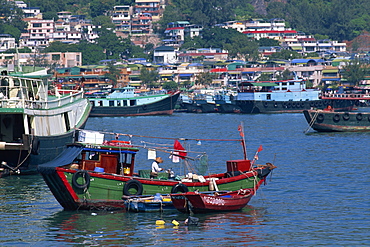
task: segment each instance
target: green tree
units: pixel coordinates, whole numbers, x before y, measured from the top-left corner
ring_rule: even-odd
[[[12,36],[16,39],[17,44],[19,39],[21,32],[25,31],[27,24],[21,19],[25,16],[24,15],[22,10],[16,6],[15,2],[11,1],[4,0],[0,0],[0,33],[13,35]]]
[[[87,65],[98,64],[98,62],[105,59],[105,55],[103,52],[103,48],[100,46],[96,44],[92,44],[87,42],[88,41],[83,41],[78,44],[78,52],[79,50],[82,54],[82,61],[83,65]]]
[[[115,67],[113,62],[109,62],[108,65],[108,67],[109,73],[105,74],[107,75],[105,76],[113,82],[113,87],[116,87],[117,83],[118,79],[119,81],[120,75],[120,70]]]
[[[211,85],[213,81],[213,80],[217,78],[217,75],[209,72],[200,72],[196,77],[195,83],[199,85],[202,85],[207,87]]]
[[[350,83],[355,86],[358,86],[361,80],[363,80],[366,73],[366,68],[365,64],[360,61],[361,60],[356,59],[349,62],[348,61],[344,67],[343,65],[343,77]]]
[[[293,59],[302,58],[302,55],[301,55],[295,51],[283,49],[279,52],[272,53],[269,57],[271,60],[274,59],[280,59],[289,60]]]
[[[143,85],[150,89],[156,86],[156,83],[158,79],[158,75],[159,75],[157,71],[155,70],[150,70],[145,67],[142,67],[140,71],[140,75],[139,77]]]
[[[177,90],[178,88],[178,84],[175,82],[171,80],[167,80],[169,81],[165,81],[162,86],[163,89],[169,90],[174,91],[172,90]]]

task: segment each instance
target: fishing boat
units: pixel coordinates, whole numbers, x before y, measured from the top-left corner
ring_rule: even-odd
[[[161,212],[169,210],[176,210],[172,203],[171,198],[169,195],[162,195],[159,193],[155,194],[157,195],[143,196],[123,196],[124,203],[126,211],[131,212]]]
[[[359,132],[370,131],[370,112],[335,112],[329,109],[324,110],[306,110],[303,112],[306,120],[309,125],[308,131],[310,127],[311,128],[317,131],[322,132]]]
[[[273,168],[268,166],[258,166],[254,164],[255,160],[246,160],[246,152],[244,152],[244,159],[226,161],[227,170],[218,174],[198,175],[191,165],[195,158],[188,155],[189,150],[185,152],[179,140],[171,138],[163,138],[164,141],[175,140],[173,145],[170,149],[156,148],[157,152],[171,153],[173,157],[177,157],[193,172],[180,176],[173,176],[171,172],[160,172],[157,177],[151,177],[150,170],[139,170],[135,173],[135,156],[141,147],[153,151],[157,146],[151,147],[147,144],[134,145],[133,140],[127,141],[104,139],[110,133],[98,133],[81,131],[86,133],[82,141],[68,146],[64,152],[54,160],[45,164],[39,165],[38,169],[54,196],[65,210],[90,209],[122,209],[126,206],[122,201],[122,196],[154,195],[158,193],[165,194],[193,191],[225,190],[233,190],[254,188],[263,182]],[[128,134],[111,133],[118,137],[127,136],[131,138],[139,138],[139,136]],[[208,160],[204,153],[198,159],[206,158],[201,161]],[[244,138],[234,140],[243,143],[245,148]],[[192,139],[187,139],[188,144],[191,140],[195,142],[200,140]],[[94,144],[93,140],[100,140]]]
[[[219,191],[197,192],[192,192],[173,194],[170,195],[174,207],[181,212],[186,213],[204,213],[222,211],[232,211],[239,210],[246,206],[249,202],[254,194],[254,189],[240,189],[236,191]]]
[[[6,73],[2,73],[0,77],[0,167],[0,177],[15,174],[28,174],[37,173],[37,165],[47,162],[53,159],[65,149],[67,143],[73,142],[75,138],[75,128],[83,128],[87,120],[91,107],[90,103],[84,96],[83,91],[71,91],[66,94],[55,89],[49,90],[47,82],[41,79],[26,78],[19,76],[11,76]]]
[[[114,88],[112,92],[106,95],[102,95],[97,93],[87,95],[92,105],[90,116],[95,117],[107,117],[130,116],[157,115],[171,115],[173,112],[180,94],[180,92],[156,94],[137,95],[135,92],[135,87],[128,86],[123,88]]]
[[[321,99],[320,97],[321,91],[317,89],[313,89],[307,88],[306,83],[303,79],[298,79],[297,77],[291,80],[278,81],[260,82],[254,82],[250,81],[242,82],[239,87],[239,91],[235,103],[240,108],[242,113],[294,113],[303,112],[303,110],[308,110],[312,108],[323,109],[330,105],[335,111],[349,111],[353,109],[355,101],[334,98],[328,99]]]

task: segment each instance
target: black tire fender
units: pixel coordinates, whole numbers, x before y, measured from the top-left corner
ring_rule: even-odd
[[[78,189],[84,190],[89,188],[90,184],[90,176],[88,172],[84,170],[80,170],[73,174],[72,179],[72,183],[73,187],[77,188]],[[81,184],[77,181],[80,177],[84,178],[84,182],[85,183]]]
[[[343,114],[342,118],[347,121],[347,119],[348,121],[350,117],[349,113],[344,113],[344,116]]]
[[[359,113],[356,115],[356,119],[359,121],[361,121],[363,117],[362,114],[363,113]]]
[[[340,121],[340,117],[339,114],[335,114],[333,117],[333,121],[335,122],[339,122]]]
[[[171,193],[174,194],[179,192],[184,193],[188,192],[189,191],[187,186],[186,185],[182,183],[177,183],[179,184],[174,185],[171,190]]]
[[[127,181],[124,186],[123,189],[123,194],[127,196],[138,195],[142,195],[143,191],[143,188],[142,183],[137,180],[133,179],[132,179],[128,181]],[[129,189],[135,189],[136,191],[136,193],[134,194],[130,193]]]
[[[319,122],[323,122],[324,118],[324,114],[320,113],[319,115],[318,113],[317,120]]]

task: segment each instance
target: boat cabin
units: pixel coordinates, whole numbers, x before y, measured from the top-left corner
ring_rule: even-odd
[[[77,168],[83,170],[108,173],[122,175],[131,176],[133,175],[134,167],[135,155],[138,150],[127,145],[123,146],[121,145],[117,145],[113,142],[114,143],[107,143],[100,146],[88,145],[84,147],[82,151],[74,161],[72,165],[78,166]]]

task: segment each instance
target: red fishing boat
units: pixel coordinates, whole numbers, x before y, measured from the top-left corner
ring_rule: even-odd
[[[254,194],[254,189],[238,189],[240,190],[230,192],[224,191],[193,192],[177,194],[171,194],[171,199],[174,207],[181,212],[188,213],[192,212],[195,213],[204,213],[216,211],[230,211],[239,210],[246,206],[249,202]]]
[[[244,154],[244,159],[226,161],[227,170],[217,174],[201,175],[189,173],[186,177],[175,178],[171,177],[171,173],[158,173],[158,177],[150,177],[150,170],[140,170],[135,173],[135,157],[140,148],[132,142],[118,141],[105,141],[99,132],[92,135],[88,135],[79,142],[73,145],[69,145],[64,152],[53,161],[40,165],[38,169],[54,196],[65,210],[90,209],[124,209],[125,205],[122,201],[122,196],[153,195],[157,193],[165,194],[184,193],[191,191],[216,191],[221,190],[236,191],[242,188],[255,190],[266,178],[273,168],[268,166],[254,166],[255,159],[249,161]],[[183,149],[178,140],[175,140],[174,148],[171,152],[174,156],[176,151],[180,159],[190,168],[189,151]],[[236,139],[245,146],[243,133],[242,140]],[[156,150],[165,152],[162,147]],[[262,145],[257,152],[262,151]],[[130,138],[136,136],[129,134]],[[189,143],[192,139],[187,139]]]

